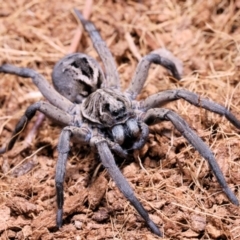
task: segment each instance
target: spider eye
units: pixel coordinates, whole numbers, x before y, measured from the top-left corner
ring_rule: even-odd
[[[119,106],[118,104],[105,103],[107,104],[104,104],[103,111],[108,113],[113,117],[117,119],[119,117],[123,117],[125,113],[126,109],[127,108],[123,105]]]
[[[119,116],[123,116],[125,112],[126,109],[125,106],[123,106],[117,109],[114,109],[112,112],[110,109],[110,111],[112,115],[112,116],[116,117]]]
[[[104,110],[110,112],[110,106],[107,102],[104,106]]]
[[[115,110],[110,113],[114,116],[118,116],[119,112],[118,110]]]

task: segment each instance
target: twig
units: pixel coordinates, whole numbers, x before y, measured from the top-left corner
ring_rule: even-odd
[[[125,34],[125,38],[128,43],[130,51],[131,51],[134,56],[135,57],[136,57],[138,61],[140,61],[142,57],[141,54],[140,54],[138,49],[134,42],[132,37],[131,36],[129,32],[128,32]]]
[[[75,34],[72,40],[71,44],[69,48],[68,53],[73,53],[77,51],[77,48],[80,41],[82,35],[82,31],[80,27],[77,27]],[[86,0],[85,6],[83,11],[83,15],[85,19],[89,19],[91,12],[93,1],[94,0],[88,0],[87,2]]]

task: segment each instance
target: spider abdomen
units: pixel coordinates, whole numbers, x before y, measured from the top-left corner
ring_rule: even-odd
[[[52,77],[53,84],[55,89],[62,95],[68,99],[72,102],[76,103],[80,103],[88,96],[97,89],[100,88],[104,80],[104,76],[102,71],[99,65],[96,60],[82,53],[74,53],[66,56],[56,63],[53,70]]]

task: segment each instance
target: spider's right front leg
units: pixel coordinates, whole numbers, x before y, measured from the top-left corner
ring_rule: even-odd
[[[57,200],[57,215],[56,220],[57,226],[59,229],[62,225],[63,206],[64,200],[63,187],[64,179],[66,168],[66,164],[68,156],[70,149],[70,139],[73,135],[75,138],[76,136],[79,141],[79,142],[85,144],[90,142],[91,136],[89,129],[83,127],[81,128],[76,127],[72,126],[68,126],[63,129],[60,136],[58,145],[57,147],[59,155],[58,154],[58,159],[56,167],[56,173],[55,180],[56,184]]]

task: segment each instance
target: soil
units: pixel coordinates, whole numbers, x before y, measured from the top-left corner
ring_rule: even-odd
[[[171,0],[165,1],[138,1],[94,1],[90,19],[94,23],[109,47],[117,63],[123,89],[127,87],[140,57],[158,48],[166,48],[183,63],[183,73],[181,82],[174,79],[160,66],[152,65],[147,82],[139,97],[143,99],[152,94],[169,89],[184,88],[221,104],[231,111],[240,119],[240,90],[239,83],[240,57],[239,53],[240,33],[240,0],[184,1]],[[28,144],[26,138],[37,120],[38,114],[25,129],[12,150],[0,156],[0,239],[121,239],[135,240],[160,239],[150,231],[135,210],[123,196],[100,164],[99,158],[87,146],[72,145],[66,172],[64,191],[65,197],[63,226],[59,231],[55,224],[56,209],[55,170],[58,138],[62,128],[48,118],[44,120],[35,137]],[[240,208],[231,204],[222,191],[206,162],[169,122],[162,122],[150,128],[149,139],[143,148],[134,154],[132,161],[118,160],[119,167],[153,220],[164,233],[164,239],[240,239]],[[2,0],[0,11],[0,64],[7,63],[35,69],[50,81],[52,68],[57,61],[67,53],[78,24],[72,12],[73,7],[83,11],[85,0],[63,0],[59,3],[43,0]],[[239,130],[221,116],[193,106],[181,99],[163,106],[173,110],[183,117],[196,132],[208,145],[215,155],[229,185],[240,200],[240,147]],[[9,140],[18,120],[29,105],[43,98],[31,80],[1,73],[0,110],[0,146],[5,145]],[[101,62],[93,47],[88,35],[84,32],[77,51],[87,53]]]

